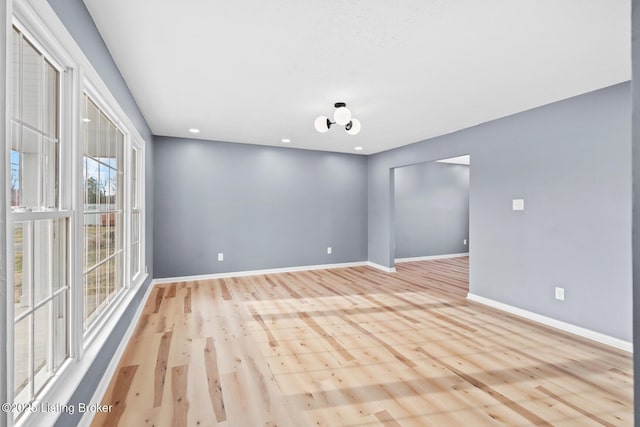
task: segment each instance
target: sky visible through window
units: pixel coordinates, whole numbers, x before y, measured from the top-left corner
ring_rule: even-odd
[[[15,150],[11,150],[11,181],[12,189],[18,189],[20,184],[19,181],[20,157],[20,153]]]

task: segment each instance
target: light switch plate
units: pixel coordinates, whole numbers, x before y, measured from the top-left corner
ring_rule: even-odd
[[[524,209],[524,199],[513,199],[512,202],[512,209],[515,211],[523,211]]]

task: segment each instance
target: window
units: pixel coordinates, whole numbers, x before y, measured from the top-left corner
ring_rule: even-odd
[[[58,128],[60,72],[29,41],[21,32],[13,28],[13,52],[12,117],[11,124],[12,128],[11,163],[11,200],[13,209],[30,209],[34,210],[54,209],[58,208],[58,157],[59,151]]]
[[[13,238],[9,239],[13,256],[13,320],[13,403],[31,403],[69,356],[69,317],[68,312],[69,290],[69,226],[71,211],[65,210],[60,195],[60,127],[59,123],[61,70],[15,26],[12,31],[12,58],[10,172],[11,211],[8,216]]]
[[[83,276],[82,280],[84,329],[87,330],[98,316],[103,312],[114,298],[124,287],[124,197],[124,135],[96,104],[85,93],[83,105],[83,173],[84,195],[83,222]]]
[[[0,320],[8,338],[6,364],[8,402],[19,404],[38,402],[67,403],[79,384],[79,380],[91,367],[99,350],[137,293],[131,291],[146,280],[144,268],[144,141],[81,51],[66,35],[59,40],[41,18],[54,12],[47,3],[19,1],[11,1],[12,21],[9,25],[9,56],[5,58],[11,73],[9,97],[10,136],[4,143],[8,171],[4,183],[9,204],[7,208],[7,302]],[[23,411],[0,414],[0,425],[48,425],[46,412]],[[55,34],[68,34],[54,29]]]

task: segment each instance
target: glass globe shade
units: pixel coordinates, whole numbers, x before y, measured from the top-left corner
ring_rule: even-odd
[[[351,122],[351,127],[345,131],[351,135],[355,135],[359,133],[361,129],[361,124],[359,120],[357,119],[352,119]]]
[[[341,125],[345,125],[351,121],[351,114],[350,110],[345,107],[340,107],[335,110],[334,115],[334,120],[337,124]]]
[[[316,118],[315,123],[315,128],[318,132],[323,133],[327,132],[329,129],[329,122],[327,117],[325,116],[320,116]]]

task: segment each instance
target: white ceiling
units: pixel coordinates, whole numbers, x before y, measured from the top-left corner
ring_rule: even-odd
[[[218,1],[212,0],[85,0],[87,7],[154,134],[192,138],[188,128],[200,128],[197,138],[353,153],[355,145],[365,147],[358,153],[370,154],[430,138],[614,84],[630,80],[630,0],[325,0],[321,1],[271,0]],[[313,127],[317,115],[332,115],[336,101],[344,101],[362,124],[362,131],[353,137],[338,126],[321,135]],[[287,144],[280,142],[284,137],[292,140]]]

